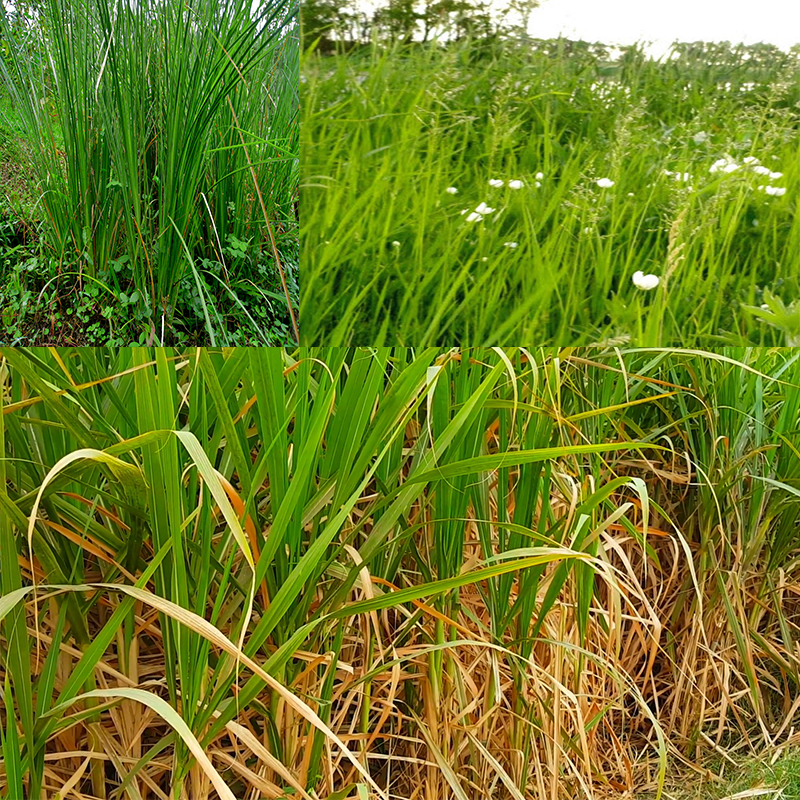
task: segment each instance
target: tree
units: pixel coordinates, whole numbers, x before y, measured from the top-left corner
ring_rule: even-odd
[[[410,40],[418,30],[419,23],[425,16],[417,10],[417,0],[391,0],[389,5],[376,11],[373,17],[373,26],[377,28],[379,33],[392,39]]]
[[[424,42],[434,35],[456,33],[460,21],[469,17],[476,11],[474,5],[466,0],[436,0],[428,3],[423,14],[424,34]]]
[[[520,36],[527,36],[532,27],[532,17],[533,11],[540,6],[540,0],[510,0],[507,6],[503,9],[501,13],[504,19],[504,23],[510,33]]]
[[[306,47],[319,40],[318,49],[323,52],[329,52],[335,48],[335,41],[345,39],[344,33],[345,29],[351,27],[357,17],[351,12],[342,8],[342,3],[337,0],[304,0],[301,4],[301,20],[302,34]]]

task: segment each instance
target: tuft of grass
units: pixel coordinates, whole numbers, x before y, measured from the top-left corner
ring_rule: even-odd
[[[394,798],[491,797],[601,798],[613,794],[668,796],[682,764],[726,778],[731,763],[780,755],[789,771],[799,713],[794,698],[800,679],[797,643],[800,497],[800,355],[795,349],[732,348],[704,351],[618,347],[588,348],[0,348],[0,798],[56,796],[65,787],[87,796]]]
[[[795,266],[800,258],[800,219],[797,214],[797,57],[766,46],[676,45],[674,58],[658,64],[633,47],[615,60],[601,44],[528,40],[484,46],[481,42],[375,44],[328,56],[309,48],[303,56],[303,268],[302,327],[306,344],[502,344],[509,341],[589,343],[616,340],[645,345],[789,344],[782,330],[763,323],[743,306],[760,307],[768,290],[790,304],[800,295]],[[631,279],[638,270],[661,279],[655,291],[638,290]],[[740,167],[732,172],[709,170],[727,155]],[[481,202],[494,210],[470,222]],[[785,195],[768,195],[767,185],[785,191]],[[754,167],[783,175],[771,178]]]
[[[713,759],[714,772],[709,771],[688,782],[670,784],[665,791],[665,797],[669,800],[747,800],[752,797],[764,800],[791,800],[800,796],[800,756],[795,746],[767,752],[758,757]]]
[[[116,0],[46,1],[35,22],[41,43],[32,53],[27,45],[12,45],[0,66],[0,73],[28,145],[40,200],[45,239],[59,274],[66,271],[107,280],[117,297],[133,291],[121,282],[113,266],[123,257],[128,260],[131,284],[146,302],[146,320],[159,329],[178,315],[186,279],[192,277],[184,252],[184,240],[194,259],[224,264],[229,237],[248,242],[260,253],[270,242],[271,269],[282,292],[284,311],[293,320],[295,298],[273,238],[280,237],[290,251],[297,234],[294,208],[298,169],[298,56],[297,3],[280,0],[253,5],[249,0],[202,1],[190,3]],[[2,19],[2,33],[11,41],[10,22]]]

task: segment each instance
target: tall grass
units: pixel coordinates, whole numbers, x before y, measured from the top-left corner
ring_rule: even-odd
[[[303,60],[303,295],[300,306],[306,344],[501,344],[511,341],[591,343],[616,338],[643,345],[782,344],[798,334],[796,265],[800,256],[800,223],[797,211],[798,171],[798,58],[767,47],[682,46],[673,59],[657,64],[633,49],[615,61],[602,48],[563,41],[489,45],[465,42],[439,45],[376,45],[333,56],[319,55],[311,45]],[[661,278],[656,291],[638,290],[631,280],[637,270]],[[709,171],[726,153],[739,167],[735,172]],[[468,218],[481,202],[495,210],[477,222]],[[764,321],[750,309],[769,304]],[[784,196],[766,194],[765,185],[785,192]],[[603,177],[614,182],[609,189],[597,185]]]
[[[1,349],[0,358],[0,798],[45,798],[72,791],[97,797],[455,797],[600,797],[609,792],[660,790],[670,758],[675,768],[730,749],[788,748],[798,719],[793,689],[800,681],[796,642],[800,363],[794,350],[500,349]]]
[[[192,3],[118,0],[45,1],[35,32],[43,41],[42,58],[29,60],[23,48],[11,48],[10,63],[0,71],[25,126],[46,223],[45,232],[60,267],[106,282],[118,296],[117,273],[125,264],[141,297],[147,299],[148,319],[171,321],[184,281],[194,283],[192,258],[235,290],[236,265],[226,264],[225,252],[234,237],[260,249],[269,245],[271,226],[275,236],[290,235],[294,229],[298,148],[297,41],[296,4],[277,0],[253,6],[249,0],[196,0]],[[272,247],[272,267],[285,303],[291,311],[289,284],[277,249]],[[262,210],[257,194],[266,199]]]

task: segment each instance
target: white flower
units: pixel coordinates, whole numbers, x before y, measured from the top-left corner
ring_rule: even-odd
[[[489,182],[490,186],[497,188],[499,188],[503,187],[504,183],[502,180],[494,179],[490,179]]]
[[[507,242],[502,246],[509,248],[514,249],[518,247],[518,243],[516,242]]]
[[[743,159],[743,163],[748,164],[752,164],[756,165],[760,163],[759,159],[753,156],[748,156]]]
[[[508,183],[508,188],[515,190],[521,189],[524,185],[522,180],[510,180]]]
[[[727,156],[714,162],[709,169],[709,172],[715,173],[716,172],[722,172],[729,173],[739,169],[739,165],[728,156]]]
[[[752,167],[752,171],[758,174],[765,175],[770,175],[771,173],[768,167],[759,165],[757,165]]]
[[[774,179],[773,180],[781,178],[783,175],[783,173],[777,172],[770,172],[769,175],[770,179]]]
[[[705,131],[701,131],[697,133],[692,137],[696,144],[701,144],[705,142],[710,137]]]
[[[449,187],[444,191],[449,194],[454,195],[458,193],[458,191],[456,187]]]
[[[537,180],[534,185],[535,185],[536,188],[540,188],[542,184],[541,183],[541,182]]]
[[[535,176],[535,179],[538,180],[543,180],[544,178],[544,174],[541,172],[537,172]]]
[[[629,192],[628,195],[629,197],[633,197],[635,196],[633,192]]]
[[[395,240],[396,241],[392,241],[392,247],[397,248],[401,246],[401,244],[399,241]]]
[[[641,290],[646,291],[656,288],[659,284],[660,279],[658,276],[651,274],[645,274],[641,271],[637,271],[633,274],[632,279],[634,286]]]
[[[776,187],[770,186],[762,187],[767,194],[773,196],[783,196],[786,192],[786,188]]]
[[[614,185],[614,181],[607,178],[601,178],[596,181],[596,184],[601,188],[610,188]]]
[[[484,215],[489,214],[495,211],[495,209],[488,206],[483,202],[481,202],[474,211],[470,212],[467,218],[468,222],[482,221]],[[460,212],[463,215],[468,213],[469,209],[465,209]]]
[[[672,171],[665,169],[664,170],[664,174],[668,176],[670,176],[674,174]]]

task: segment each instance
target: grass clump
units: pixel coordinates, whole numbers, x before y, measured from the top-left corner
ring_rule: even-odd
[[[727,754],[725,759],[718,757],[710,759],[715,771],[707,770],[703,777],[696,775],[695,780],[669,783],[665,791],[665,797],[669,800],[747,800],[752,797],[764,800],[791,800],[800,797],[800,755],[795,742],[793,746],[777,748],[758,757],[738,758]]]
[[[798,720],[798,572],[800,355],[793,349],[726,348],[713,352],[634,348],[50,348],[2,347],[0,356],[0,798],[51,798],[65,786],[91,797],[250,798],[601,798],[618,794],[665,797],[687,763],[725,779],[731,761],[791,754]]]
[[[786,344],[782,330],[765,324],[747,309],[761,306],[768,290],[789,305],[800,296],[795,267],[800,257],[800,221],[797,214],[798,51],[787,54],[768,46],[676,45],[673,57],[659,64],[634,46],[615,57],[604,46],[564,41],[375,44],[325,56],[310,46],[303,59],[303,194],[304,292],[301,313],[307,343],[356,344],[500,343],[518,341],[589,343],[614,339],[648,345]]]
[[[74,288],[81,293],[86,279],[103,287],[105,304],[122,310],[133,294],[140,299],[136,314],[126,316],[125,343],[154,338],[164,344],[163,329],[172,343],[182,343],[199,327],[211,342],[273,344],[296,340],[297,271],[298,87],[297,4],[281,0],[253,5],[247,0],[166,2],[116,0],[46,1],[27,29],[4,18],[0,29],[10,44],[0,62],[0,76],[8,94],[9,116],[27,156],[22,159],[37,206],[39,256],[46,279],[37,285],[41,305],[52,311]],[[256,312],[269,307],[267,318]]]

